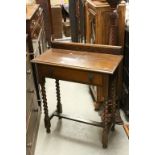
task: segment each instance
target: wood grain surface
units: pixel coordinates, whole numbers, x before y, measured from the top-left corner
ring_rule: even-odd
[[[76,69],[91,71],[96,72],[104,73],[113,74],[115,70],[118,66],[122,59],[122,56],[118,55],[105,54],[97,53],[93,53],[82,51],[65,50],[59,49],[50,49],[46,51],[46,52],[32,60],[33,63],[46,64],[54,66],[58,66]]]

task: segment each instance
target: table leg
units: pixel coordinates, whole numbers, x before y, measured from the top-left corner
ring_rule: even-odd
[[[44,122],[47,133],[50,133],[50,126],[51,128],[50,119],[48,113],[47,99],[46,96],[45,81],[45,79],[44,79],[41,84],[41,89],[42,87],[41,91],[42,89],[42,98],[43,102],[44,112],[45,117],[44,118]]]
[[[56,89],[57,101],[57,111],[58,113],[62,113],[62,106],[61,102],[60,89],[59,81],[57,78],[55,81],[56,85]],[[60,117],[59,118],[60,120]]]
[[[114,90],[115,92],[115,98],[117,95],[117,99],[118,100],[114,99],[115,105],[114,103],[115,109],[115,123],[118,125],[123,125],[123,121],[120,114],[120,108],[121,96],[120,91],[118,87],[120,87],[122,86],[117,84],[119,84],[119,80],[120,78],[118,74],[116,74],[116,77],[114,81],[114,86],[112,86],[116,89]],[[118,72],[119,74],[119,70],[118,68]]]
[[[105,105],[102,115],[103,126],[102,141],[103,148],[107,148],[108,144],[108,122],[109,124],[108,112],[109,110],[108,103],[105,103]]]
[[[111,105],[112,119],[112,124],[111,131],[114,131],[115,129],[115,122],[116,124],[115,119],[116,105],[116,78],[114,77],[112,77],[111,85],[110,94],[111,101],[112,107]]]
[[[115,76],[111,76],[109,80],[109,84],[108,89],[106,95],[107,100],[105,100],[104,104],[104,108],[102,114],[102,116],[103,128],[102,143],[104,148],[106,148],[108,145],[108,135],[110,130],[110,128],[113,132],[115,128],[115,120],[116,104],[116,80]]]

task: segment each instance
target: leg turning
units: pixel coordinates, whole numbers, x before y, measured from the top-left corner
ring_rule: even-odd
[[[45,115],[44,120],[45,126],[47,133],[50,133],[50,128],[51,124],[50,123],[50,119],[48,113],[48,109],[46,95],[45,84],[45,80],[44,80],[41,85],[42,89],[42,97],[43,103],[44,113]]]
[[[59,80],[56,79],[55,84],[56,82],[56,88],[57,102],[57,111],[58,113],[62,113],[62,106],[61,102],[60,89]],[[59,118],[60,120],[60,117]]]

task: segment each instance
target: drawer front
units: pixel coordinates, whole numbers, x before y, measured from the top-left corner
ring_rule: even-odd
[[[39,107],[37,112],[37,109],[33,110],[32,111],[30,118],[30,120],[27,131],[26,136],[26,145],[27,151],[32,153],[33,155],[34,150],[37,137],[38,130],[39,126],[40,116],[41,112],[40,114],[40,110]]]
[[[95,85],[102,85],[103,83],[103,75],[98,73],[93,72],[85,71],[78,70],[65,68],[59,67],[55,67],[46,65],[42,65],[38,64],[38,67],[39,75],[44,75],[44,76],[53,78],[62,80],[67,81],[71,81],[81,83]]]
[[[30,116],[34,105],[33,106],[34,102],[34,94],[26,93],[26,130],[29,123]]]

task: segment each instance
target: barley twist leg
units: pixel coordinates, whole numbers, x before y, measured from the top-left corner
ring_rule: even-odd
[[[45,118],[44,116],[44,122],[47,133],[50,133],[50,126],[51,128],[50,119],[48,113],[47,99],[46,96],[45,82],[45,79],[44,79],[41,85],[42,95],[43,105]]]
[[[62,113],[62,106],[61,101],[60,90],[60,86],[59,81],[57,78],[55,81],[56,85],[56,89],[57,101],[57,111],[58,113]],[[60,120],[60,117],[59,118]]]

